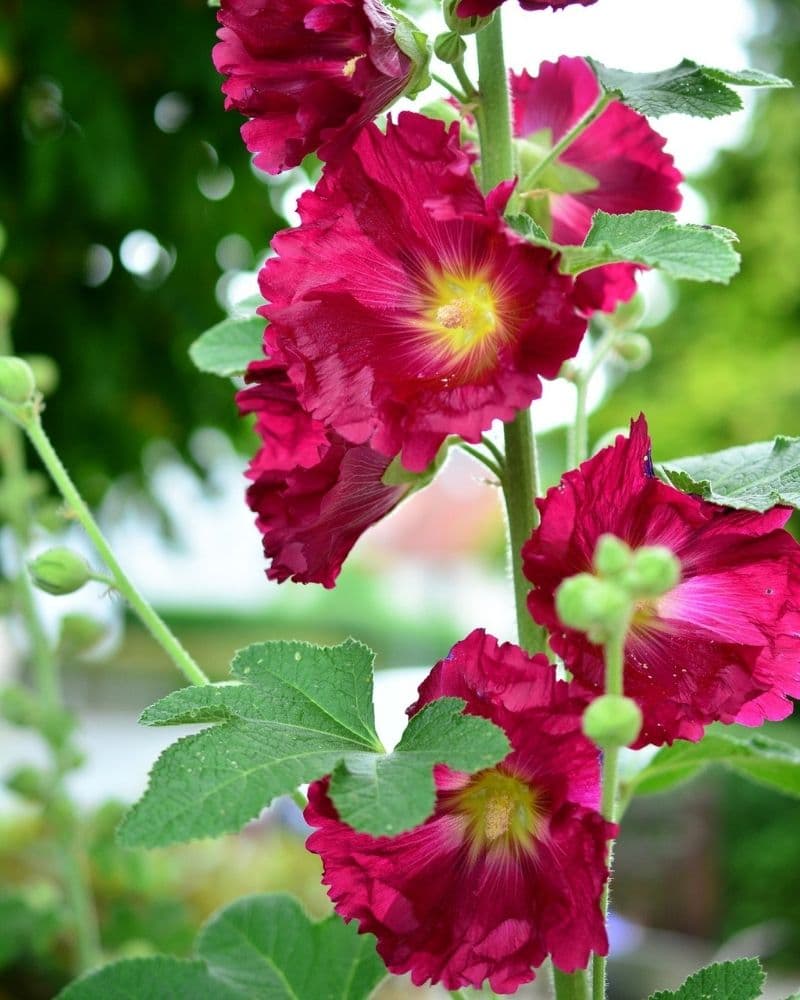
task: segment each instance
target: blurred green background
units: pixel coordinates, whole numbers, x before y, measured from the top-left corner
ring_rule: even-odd
[[[9,238],[0,267],[20,295],[13,333],[19,352],[49,354],[59,363],[61,386],[48,400],[46,422],[58,449],[88,499],[98,503],[121,480],[146,497],[151,489],[142,452],[154,439],[168,442],[201,477],[207,473],[190,444],[197,427],[221,427],[246,454],[253,440],[235,414],[230,383],[194,371],[185,351],[196,335],[222,318],[227,281],[255,266],[277,228],[287,181],[266,185],[252,170],[238,135],[238,120],[225,114],[209,56],[214,14],[199,0],[173,0],[168,9],[153,0],[81,5],[0,0],[0,217]],[[795,90],[763,95],[744,146],[721,154],[710,171],[693,181],[709,203],[710,219],[739,233],[744,267],[731,287],[681,285],[669,318],[649,331],[655,354],[649,367],[628,377],[591,419],[595,438],[646,408],[659,459],[800,431],[800,98]],[[796,802],[719,775],[634,807],[618,851],[617,908],[628,919],[711,951],[737,933],[750,933],[778,971],[800,966],[800,809]],[[101,918],[103,945],[109,954],[186,953],[199,923],[215,908],[245,892],[284,888],[298,893],[315,913],[326,912],[316,859],[303,853],[301,838],[275,816],[237,838],[150,853],[124,851],[112,842],[120,807],[110,804],[86,813],[84,836]],[[355,565],[333,593],[280,591],[255,614],[179,608],[170,621],[216,677],[223,677],[233,649],[279,635],[334,642],[351,632],[377,649],[382,666],[434,663],[459,636],[451,617],[406,612],[375,584],[374,567]],[[57,879],[54,833],[35,811],[12,810],[0,823],[0,999],[48,998],[71,975],[75,944]],[[67,661],[68,691],[78,709],[86,692],[135,716],[146,703],[176,684],[169,666],[134,622],[127,622],[122,644],[104,661]],[[765,32],[753,41],[753,64],[800,80],[800,6],[796,0],[753,0]],[[488,517],[473,524],[470,556],[480,572],[503,576],[501,526],[492,502]],[[775,734],[800,743],[798,728],[788,721]],[[656,936],[651,945],[654,964],[665,939]],[[128,264],[119,249],[133,233]]]

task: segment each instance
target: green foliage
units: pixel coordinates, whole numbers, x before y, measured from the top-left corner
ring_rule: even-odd
[[[761,989],[765,981],[765,974],[757,958],[746,958],[733,961],[715,964],[692,975],[686,981],[677,991],[660,991],[652,995],[648,1000],[757,1000],[761,995]]]
[[[597,211],[594,216],[592,226],[581,247],[559,247],[563,262],[560,270],[574,275],[604,264],[627,261],[658,268],[674,278],[725,283],[738,272],[740,259],[732,244],[738,238],[729,230],[711,226],[679,225],[671,213],[656,211],[641,211],[618,215]]]
[[[694,777],[711,765],[721,765],[752,781],[800,799],[800,749],[757,733],[746,737],[735,736],[718,728],[710,731],[700,742],[694,743],[679,740],[661,749],[646,767],[628,781],[625,796],[651,794],[668,790]]]
[[[390,754],[348,755],[339,764],[332,775],[330,792],[340,814],[351,825],[374,835],[392,835],[403,829],[407,829],[424,821],[430,813],[435,797],[432,767],[440,762],[457,770],[469,772],[493,765],[510,751],[509,744],[500,730],[484,718],[461,715],[465,703],[459,698],[441,698],[427,706],[411,719],[396,750]]]
[[[365,823],[396,833],[415,826],[429,814],[435,800],[430,770],[434,763],[450,761],[468,771],[490,766],[506,755],[509,748],[504,735],[489,722],[455,714],[453,700],[425,707],[394,754],[386,755],[375,733],[372,703],[372,651],[350,639],[336,647],[316,647],[300,642],[271,642],[248,647],[237,654],[231,667],[233,682],[178,690],[144,711],[141,721],[151,725],[218,723],[214,727],[180,740],[165,751],[152,769],[148,790],[124,820],[119,833],[124,844],[154,846],[238,830],[278,795],[291,793],[298,785],[337,771],[331,793],[343,819],[359,828]],[[380,790],[386,791],[379,810],[375,801]],[[370,802],[376,810],[374,815],[364,813]]]
[[[800,340],[797,335],[800,313],[796,262],[800,257],[800,228],[790,222],[800,216],[800,136],[797,91],[777,90],[761,94],[742,147],[720,153],[710,171],[692,181],[707,202],[709,217],[737,232],[743,257],[742,271],[728,289],[713,285],[683,285],[668,290],[676,305],[668,317],[647,329],[655,352],[647,369],[618,386],[592,418],[591,427],[596,437],[612,426],[625,425],[645,405],[658,459],[714,451],[740,443],[770,439],[783,430],[795,431],[800,404]],[[789,78],[800,79],[800,8],[795,0],[759,0],[757,17],[765,32],[754,50],[753,61]]]
[[[604,90],[646,116],[657,117],[671,113],[679,113],[697,117],[712,118],[737,111],[743,107],[741,98],[730,86],[782,88],[792,87],[791,81],[757,70],[747,70],[735,72],[700,66],[691,60],[685,59],[679,64],[666,70],[650,73],[635,73],[610,68],[590,58],[588,60]]]
[[[672,460],[662,465],[660,470],[666,479],[677,488],[731,508],[763,512],[777,505],[800,507],[800,439],[779,436],[775,440],[727,449],[717,453]]]
[[[200,371],[225,377],[240,375],[245,372],[250,362],[263,357],[262,343],[265,324],[265,320],[259,317],[230,317],[206,331],[189,348],[190,358]]]
[[[62,927],[63,915],[54,904],[52,894],[44,887],[39,891],[32,887],[22,891],[5,891],[0,894],[0,926],[2,930],[0,937],[0,970],[25,954],[42,952],[50,946]]]
[[[118,961],[76,981],[59,994],[59,1000],[129,1000],[134,997],[165,996],[179,1000],[364,1000],[386,974],[370,935],[358,935],[355,923],[347,926],[335,915],[313,924],[294,898],[282,895],[262,895],[242,898],[215,915],[200,933],[196,946],[196,960],[186,960],[163,956]]]
[[[142,446],[159,437],[182,449],[196,426],[215,425],[244,437],[228,383],[205,380],[200,392],[197,373],[185,353],[191,341],[225,315],[214,295],[224,273],[254,269],[283,220],[276,208],[288,181],[255,176],[239,132],[243,118],[223,109],[222,81],[209,59],[218,23],[203,1],[176,4],[167,19],[158,0],[81,5],[56,0],[47,4],[16,4],[13,15],[0,19],[0,133],[4,138],[0,169],[0,214],[8,236],[2,271],[19,290],[19,307],[13,333],[19,352],[52,354],[62,374],[61,387],[48,401],[46,422],[56,447],[84,493],[96,501],[113,478],[137,472]],[[165,251],[151,274],[135,275],[124,269],[119,256],[122,239],[137,229],[153,234]],[[87,280],[91,247],[107,247],[113,267],[105,281]],[[228,176],[234,183],[225,197],[207,197],[200,186]],[[155,121],[155,109],[162,98],[173,111],[165,132]],[[214,252],[231,234],[240,242],[232,258]]]

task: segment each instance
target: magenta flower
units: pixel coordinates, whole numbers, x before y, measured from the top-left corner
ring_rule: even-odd
[[[457,8],[458,16],[467,17],[475,15],[486,16],[502,4],[504,0],[461,0]],[[523,9],[533,11],[550,9],[559,10],[576,3],[586,6],[592,5],[597,0],[519,0]]]
[[[682,199],[677,187],[683,178],[664,149],[665,140],[651,128],[645,117],[616,100],[559,156],[548,177],[534,182],[536,189],[528,198],[528,207],[557,243],[566,245],[581,244],[589,230],[593,213],[598,210],[618,214],[641,210],[677,211]],[[544,62],[535,78],[525,72],[511,76],[515,136],[530,142],[524,154],[520,191],[525,195],[524,166],[527,158],[534,165],[584,116],[601,95],[598,81],[585,59],[562,56],[555,63]],[[578,277],[577,290],[582,308],[611,312],[618,302],[629,299],[635,291],[635,264],[616,264],[594,269]],[[554,192],[546,180],[554,178],[558,191]]]
[[[265,555],[271,562],[266,576],[277,581],[317,582],[332,588],[343,562],[362,533],[392,510],[409,491],[409,486],[385,486],[381,480],[391,460],[366,446],[352,446],[303,410],[283,367],[267,360],[251,363],[246,377],[253,385],[238,394],[240,412],[257,414],[255,427],[263,444],[249,466],[248,477],[253,481],[247,492],[248,504],[257,515],[257,525],[262,534]]]
[[[560,484],[538,502],[542,521],[523,550],[525,573],[535,586],[528,599],[533,619],[551,629],[551,644],[577,681],[598,693],[603,685],[603,650],[589,643],[584,634],[563,627],[555,613],[554,592],[564,578],[589,570],[596,543],[603,533],[612,533],[634,547],[663,544],[672,550],[681,562],[682,581],[661,598],[639,603],[625,649],[624,692],[640,704],[645,722],[636,746],[669,743],[678,738],[698,741],[706,725],[715,721],[753,725],[786,717],[793,707],[787,696],[800,697],[800,547],[783,527],[791,511],[780,507],[763,514],[723,508],[682,492],[653,477],[650,461],[650,440],[643,416],[631,426],[631,433],[564,476]]]
[[[260,275],[261,292],[270,304],[261,310],[271,323],[265,335],[268,353],[286,366],[303,408],[349,441],[392,457],[402,450],[403,465],[414,471],[423,471],[450,433],[475,442],[494,419],[509,419],[541,394],[541,377],[555,378],[563,361],[575,354],[586,325],[572,303],[573,280],[557,272],[558,257],[523,240],[501,219],[511,185],[502,185],[484,199],[472,175],[470,158],[458,145],[458,128],[405,112],[382,133],[375,125],[364,128],[349,153],[327,167],[316,189],[300,198],[301,227],[279,233],[272,242],[278,256],[267,261]]]
[[[555,671],[543,655],[529,657],[515,645],[503,644],[477,629],[440,661],[420,687],[418,701],[408,710],[411,715],[442,695],[464,698],[467,712],[490,719],[504,729],[514,749],[500,765],[471,776],[438,766],[433,770],[438,794],[434,812],[425,823],[396,837],[375,837],[355,831],[340,820],[327,793],[327,779],[312,784],[305,816],[314,831],[306,846],[323,859],[325,883],[337,912],[377,937],[379,952],[392,973],[410,972],[413,983],[441,982],[445,988],[479,987],[487,980],[494,991],[507,994],[534,978],[534,970],[549,954],[558,968],[568,972],[586,966],[591,951],[605,955],[608,943],[598,902],[607,876],[605,860],[607,840],[615,830],[596,811],[599,799],[598,752],[581,733],[581,716],[585,703],[566,682],[556,680]]]
[[[395,44],[395,20],[379,0],[223,0],[217,17],[223,27],[217,32],[220,40],[212,52],[216,69],[227,78],[223,86],[226,109],[234,108],[252,119],[241,128],[247,148],[256,154],[255,164],[273,175],[299,164],[306,155],[318,150],[321,159],[329,159],[347,148],[359,129],[392,103],[405,89],[413,69],[411,61]]]

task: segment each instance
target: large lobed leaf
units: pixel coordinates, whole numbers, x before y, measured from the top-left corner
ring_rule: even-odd
[[[779,504],[800,508],[800,438],[778,436],[775,440],[731,448],[711,454],[676,459],[663,464],[658,471],[676,488],[729,507],[763,512]]]
[[[647,766],[626,782],[625,796],[652,794],[665,791],[694,777],[711,765],[721,765],[753,781],[800,799],[800,748],[757,734],[745,737],[735,736],[720,729],[713,729],[698,743],[679,741],[659,750]]]
[[[150,997],[167,997],[171,1000],[364,1000],[386,974],[371,935],[359,935],[355,924],[346,925],[335,915],[314,924],[293,897],[277,894],[241,898],[211,918],[198,937],[193,961],[162,956],[117,961],[74,982],[59,994],[58,1000],[143,1000]]]
[[[192,361],[200,371],[226,377],[243,375],[251,361],[263,358],[262,341],[266,321],[257,316],[232,317],[222,321],[206,331],[190,345],[189,354]]]
[[[211,723],[211,727],[178,740],[163,753],[152,769],[148,789],[122,822],[118,835],[124,844],[150,847],[237,831],[276,797],[333,772],[331,794],[343,821],[375,833],[397,833],[419,824],[431,813],[436,798],[431,771],[436,762],[471,771],[497,764],[510,750],[504,733],[488,721],[461,714],[465,703],[453,698],[430,704],[413,720],[395,753],[386,755],[375,732],[372,702],[372,651],[350,639],[337,647],[315,647],[303,642],[270,642],[249,647],[237,653],[232,665],[233,682],[181,689],[145,710],[140,721],[152,725]]]
[[[666,70],[650,73],[636,73],[610,68],[592,59],[587,58],[604,90],[644,115],[656,118],[673,112],[698,117],[711,118],[737,111],[743,107],[741,99],[731,86],[784,88],[793,86],[791,81],[757,70],[730,71],[701,66],[691,60],[685,59],[679,64]]]
[[[766,977],[757,958],[747,958],[737,960],[715,964],[694,974],[676,991],[660,991],[650,996],[649,1000],[758,1000]]]

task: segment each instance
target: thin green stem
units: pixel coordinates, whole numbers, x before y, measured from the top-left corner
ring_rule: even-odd
[[[605,646],[605,694],[622,695],[624,691],[623,677],[624,663],[624,650],[628,629],[627,621],[609,641]],[[618,791],[618,772],[619,748],[605,749],[603,754],[601,812],[603,816],[608,822],[615,823],[617,819]],[[606,1000],[606,957],[594,954],[592,964],[592,1000]],[[609,873],[601,899],[601,911],[605,923],[608,913],[614,841],[610,839],[607,852],[607,862]]]
[[[305,810],[308,803],[304,794],[298,789],[294,789],[289,795],[301,811]]]
[[[454,1000],[467,1000],[466,994],[461,990],[452,990],[448,991],[450,996]]]
[[[613,98],[610,95],[603,93],[586,113],[553,147],[543,159],[532,168],[522,181],[521,189],[526,192],[542,174],[603,112]]]
[[[471,100],[477,93],[477,88],[470,78],[465,69],[463,58],[452,65],[453,70],[459,82],[464,89],[464,93],[467,101]]]
[[[481,442],[486,449],[492,454],[501,468],[505,466],[505,457],[504,452],[486,435],[482,435]]]
[[[474,458],[490,470],[501,484],[503,480],[503,472],[495,461],[479,449],[461,441],[458,446],[460,449]]]
[[[151,634],[189,681],[195,685],[204,685],[209,683],[207,676],[125,574],[86,504],[74,484],[41,425],[37,407],[15,408],[3,406],[22,426],[57,488],[77,519],[81,524],[113,576],[114,586],[126,599]]]
[[[61,680],[58,660],[45,630],[37,608],[32,582],[25,566],[25,558],[30,532],[30,509],[26,490],[27,472],[23,435],[17,423],[8,418],[3,423],[0,433],[0,446],[4,462],[3,480],[9,507],[8,513],[15,553],[16,575],[13,583],[19,608],[31,646],[31,661],[36,688],[44,709],[56,711],[62,708]],[[56,813],[54,821],[59,841],[58,852],[64,891],[72,917],[76,936],[77,972],[84,972],[96,965],[101,955],[97,915],[88,878],[83,872],[83,851],[75,842],[75,817],[70,809]],[[48,739],[53,756],[51,783],[48,793],[53,803],[64,796],[63,780],[70,748],[67,743]],[[5,324],[0,323],[0,352],[11,355],[12,347],[10,334]]]
[[[445,78],[435,73],[431,72],[430,75],[431,79],[448,91],[453,97],[461,103],[465,103],[467,100],[467,96]]]
[[[576,404],[574,428],[570,443],[570,453],[568,457],[568,464],[570,468],[576,467],[588,457],[588,392],[591,381],[601,365],[613,348],[617,338],[617,331],[609,327],[600,338],[587,367],[576,375],[574,380],[576,387]]]

